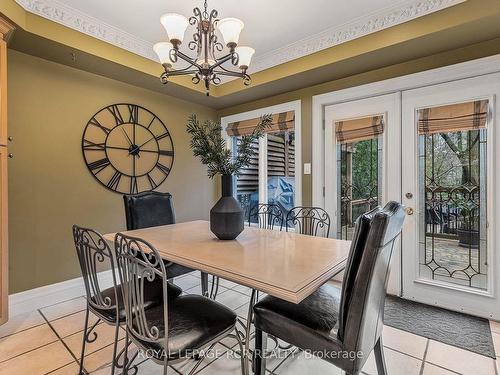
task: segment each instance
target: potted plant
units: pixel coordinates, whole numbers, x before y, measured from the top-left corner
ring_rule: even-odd
[[[242,169],[249,165],[256,152],[252,146],[253,142],[263,135],[266,127],[270,126],[272,122],[272,115],[265,115],[261,117],[259,122],[251,134],[242,136],[241,137],[236,155],[234,155],[228,147],[222,133],[222,128],[220,122],[208,120],[201,123],[194,114],[188,119],[187,130],[191,137],[190,146],[193,151],[194,156],[199,157],[202,163],[207,166],[208,177],[212,179],[217,175],[221,175],[222,189],[222,196],[210,211],[210,229],[220,240],[234,240],[244,229],[244,217],[242,208],[239,203],[233,196],[233,176],[238,176]]]

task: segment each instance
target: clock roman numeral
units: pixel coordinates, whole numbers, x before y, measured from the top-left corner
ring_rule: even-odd
[[[95,143],[91,141],[85,140],[84,139],[84,144],[83,146],[84,150],[95,151],[104,151],[105,149],[106,144],[104,142],[102,143]]]
[[[155,137],[156,140],[158,141],[168,136],[169,136],[169,132],[167,130],[166,132],[160,135],[156,136]]]
[[[107,185],[107,187],[113,190],[115,190],[117,189],[121,179],[122,175],[119,171],[116,171],[108,182]]]
[[[164,165],[159,162],[156,165],[157,168],[166,176],[168,176],[170,172],[170,168]]]
[[[138,192],[137,177],[133,176],[131,176],[130,183],[130,194],[137,194]]]
[[[111,131],[112,130],[106,127],[101,124],[100,123],[94,116],[88,123],[101,129],[107,136]]]
[[[159,153],[160,155],[165,156],[173,156],[174,154],[174,152],[173,151],[165,150],[160,150]]]
[[[147,173],[147,177],[150,184],[151,185],[151,189],[155,189],[158,185],[157,184],[152,177],[148,174]]]
[[[128,104],[129,116],[129,123],[136,124],[138,123],[139,117],[139,107],[136,105],[132,104]]]
[[[98,160],[88,164],[88,167],[96,174],[97,174],[107,167],[110,163],[109,159],[106,156],[105,158]]]
[[[116,125],[120,125],[124,123],[126,121],[124,121],[119,109],[118,105],[115,104],[108,107],[107,106],[108,111],[112,114],[115,120],[116,124]]]

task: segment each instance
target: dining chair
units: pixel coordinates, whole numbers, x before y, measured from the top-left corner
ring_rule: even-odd
[[[275,225],[281,232],[284,220],[284,216],[282,211],[278,205],[274,204],[256,204],[249,210],[248,224],[251,225],[252,219],[256,220],[258,224],[259,228],[268,229],[275,229]]]
[[[193,359],[195,363],[189,374],[193,374],[202,362],[206,354],[223,338],[232,337],[237,340],[242,353],[241,333],[236,328],[237,316],[233,311],[221,304],[203,296],[195,295],[182,295],[172,299],[168,298],[167,271],[161,257],[155,247],[143,240],[117,232],[114,242],[124,302],[126,319],[126,345],[125,356],[127,357],[129,337],[139,349],[131,359],[126,358],[124,371],[126,375],[131,369],[135,375],[138,370],[138,364],[132,365],[139,352],[163,366],[163,374],[167,374],[168,366],[187,359]],[[151,282],[157,281],[163,287],[159,288],[163,294],[163,303],[146,310],[141,302],[148,290],[141,281],[145,278]],[[243,372],[243,356],[241,362]]]
[[[286,231],[294,228],[296,233],[317,236],[329,237],[330,225],[330,218],[327,212],[323,208],[315,207],[298,206],[292,208],[287,214],[285,223]]]
[[[133,230],[157,226],[175,224],[175,211],[173,205],[173,199],[171,193],[164,193],[153,191],[149,191],[133,195],[123,195],[125,209],[127,230]],[[194,271],[193,269],[171,262],[165,261],[168,277],[170,281],[174,282],[174,278]],[[201,281],[202,295],[208,296],[208,274],[201,272]]]
[[[121,285],[117,283],[117,278],[115,274],[115,261],[111,250],[106,240],[95,230],[73,225],[73,234],[75,246],[83,278],[86,294],[86,309],[80,361],[79,374],[84,374],[84,361],[86,345],[97,340],[97,334],[94,330],[101,321],[115,327],[115,331],[113,347],[113,359],[111,363],[111,374],[114,374],[115,367],[122,368],[117,361],[123,351],[117,355],[117,342],[119,330],[119,326],[125,324],[125,309],[122,296]],[[150,282],[145,280],[147,291],[144,296],[144,308],[147,309],[162,302],[162,295],[158,282]],[[168,283],[169,298],[175,298],[183,292],[178,286]],[[97,271],[100,269],[111,270],[111,276],[112,286],[104,289],[105,285],[110,283],[105,281],[105,276]],[[97,321],[89,328],[89,312],[97,316]]]
[[[379,207],[359,217],[356,223],[354,235],[341,288],[329,283],[325,284],[299,304],[290,303],[268,295],[254,306],[255,331],[256,339],[254,361],[255,375],[265,374],[265,359],[267,334],[270,334],[328,361],[343,370],[348,375],[358,375],[372,350],[374,350],[376,364],[379,375],[387,375],[383,351],[382,335],[384,308],[390,260],[396,239],[401,231],[405,214],[402,206],[396,202],[389,202],[383,209]]]

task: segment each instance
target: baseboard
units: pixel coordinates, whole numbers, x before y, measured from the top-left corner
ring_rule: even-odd
[[[73,279],[45,286],[40,287],[25,291],[9,295],[9,316],[11,317],[69,300],[70,299],[79,297],[85,294],[84,282],[82,277],[78,277]],[[99,279],[102,283],[101,287],[106,288],[112,286],[112,274],[110,269],[99,273]]]

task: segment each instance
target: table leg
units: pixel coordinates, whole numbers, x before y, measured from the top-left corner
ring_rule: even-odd
[[[245,329],[245,343],[244,347],[245,353],[244,352],[245,359],[244,364],[245,362],[245,367],[244,372],[246,375],[250,375],[250,347],[251,331],[251,327],[253,319],[253,307],[256,301],[257,294],[258,292],[254,289],[252,289],[251,298],[250,298],[248,314],[247,315],[247,323]]]

